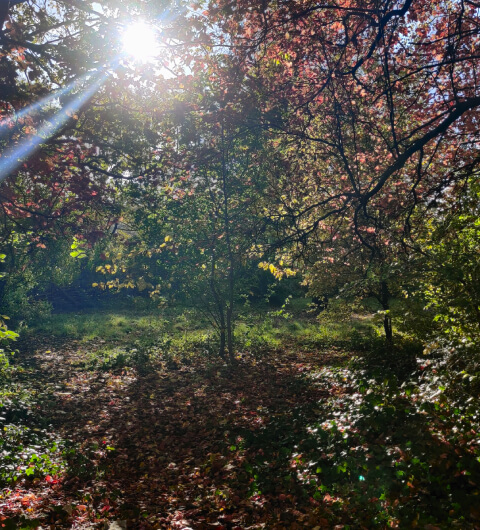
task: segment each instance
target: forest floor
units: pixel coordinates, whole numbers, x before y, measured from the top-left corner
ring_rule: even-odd
[[[286,338],[281,345],[239,354],[233,367],[200,349],[185,356],[178,354],[147,355],[146,350],[122,347],[121,339],[77,338],[36,334],[21,342],[10,383],[2,390],[0,416],[2,427],[0,473],[0,527],[5,528],[109,528],[116,521],[121,529],[271,529],[441,528],[480,529],[480,458],[479,419],[467,404],[458,405],[446,399],[432,361],[424,360],[415,373],[402,381],[390,372],[375,377],[364,366],[350,362],[354,354],[343,342],[313,345]]]

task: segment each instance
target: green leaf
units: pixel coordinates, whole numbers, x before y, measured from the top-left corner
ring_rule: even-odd
[[[77,250],[70,252],[70,256],[74,258],[82,259],[87,257],[86,253],[82,250],[76,251]]]

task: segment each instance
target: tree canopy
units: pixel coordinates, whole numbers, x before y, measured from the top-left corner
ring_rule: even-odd
[[[464,194],[479,175],[479,6],[472,1],[298,2],[218,2],[191,4],[179,2],[67,2],[52,0],[36,3],[25,0],[4,5],[1,14],[2,148],[2,242],[11,247],[6,261],[13,271],[13,253],[47,250],[51,241],[76,238],[92,249],[100,238],[115,236],[127,218],[136,237],[146,237],[146,246],[163,244],[166,231],[200,249],[209,247],[207,270],[222,254],[222,268],[232,281],[248,260],[270,270],[278,277],[297,269],[315,292],[336,292],[353,283],[365,285],[356,291],[378,295],[386,311],[394,288],[391,278],[401,268],[412,271],[425,243],[424,218],[430,219],[432,238],[444,216],[445,205],[462,205]],[[121,36],[139,21],[152,22],[159,48],[140,57],[129,55]],[[182,227],[178,215],[192,223],[192,232]],[[208,236],[201,231],[203,221],[211,228]],[[190,266],[203,265],[196,258]]]

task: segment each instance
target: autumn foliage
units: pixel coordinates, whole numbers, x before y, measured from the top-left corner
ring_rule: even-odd
[[[480,5],[475,0],[240,0],[236,1],[16,0],[0,4],[0,372],[10,386],[0,392],[0,404],[6,407],[0,465],[0,523],[87,528],[120,519],[140,528],[425,528],[478,528],[478,397],[480,321],[479,267]],[[102,330],[105,337],[83,338],[79,320],[87,308],[128,307],[129,318]],[[158,54],[130,55],[122,36],[140,20],[158,41]],[[65,309],[56,296],[73,309],[78,322],[57,341],[39,331],[51,312]],[[155,313],[159,327],[140,326],[133,316],[133,306]],[[7,340],[18,338],[13,327],[21,334],[21,354],[12,362]]]

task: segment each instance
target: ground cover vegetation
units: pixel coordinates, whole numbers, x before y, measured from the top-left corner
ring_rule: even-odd
[[[0,524],[6,528],[198,528],[480,528],[480,462],[480,276],[479,267],[480,5],[472,0],[246,1],[13,0],[0,5],[0,421]]]

